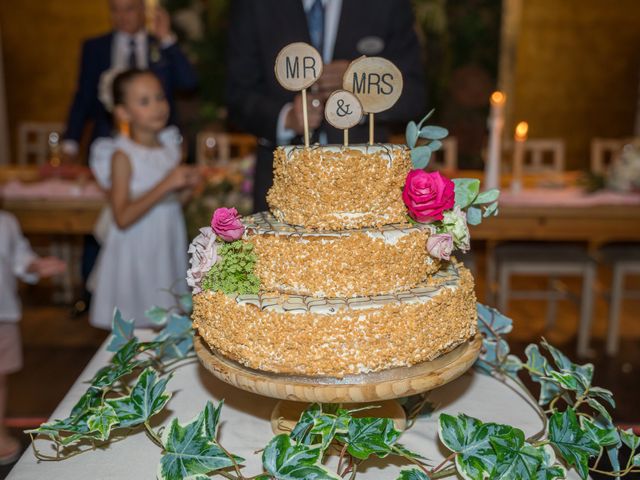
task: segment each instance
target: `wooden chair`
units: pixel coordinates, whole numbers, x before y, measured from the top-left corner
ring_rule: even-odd
[[[565,170],[565,141],[561,139],[548,138],[550,139],[529,139],[524,142],[524,146],[525,156],[523,168],[524,172],[533,173],[549,171],[560,173]],[[504,143],[504,150],[512,154],[514,147],[514,140],[509,140]]]
[[[241,158],[251,154],[256,150],[257,142],[255,137],[247,134],[204,131],[197,134],[196,143],[196,162],[201,165],[227,165],[232,158]]]
[[[598,175],[604,175],[611,164],[618,159],[625,145],[638,140],[633,138],[623,138],[619,139],[605,138],[595,138],[591,140],[590,157],[590,164],[591,172]]]
[[[54,133],[58,134],[58,139],[64,130],[64,124],[56,122],[24,122],[19,124],[18,129],[18,165],[24,166],[31,165],[44,165],[48,160],[50,152],[50,135]]]

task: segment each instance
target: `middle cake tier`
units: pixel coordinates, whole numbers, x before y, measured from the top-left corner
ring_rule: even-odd
[[[440,269],[440,261],[430,256],[427,250],[427,240],[431,232],[431,226],[398,224],[374,228],[332,231],[315,231],[279,222],[268,211],[242,218],[246,229],[245,240],[252,243],[256,257],[255,274],[260,279],[262,291],[273,291],[288,294],[330,297],[350,297],[368,295],[392,294],[412,288],[425,280]]]

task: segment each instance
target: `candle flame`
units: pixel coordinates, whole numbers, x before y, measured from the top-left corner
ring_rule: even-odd
[[[522,121],[517,124],[515,131],[515,140],[518,141],[526,141],[529,127],[527,122],[523,121]]]
[[[492,105],[501,105],[505,103],[506,99],[506,95],[500,91],[496,91],[491,94],[490,100]]]

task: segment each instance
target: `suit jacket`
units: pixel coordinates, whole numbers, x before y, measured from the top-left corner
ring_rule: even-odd
[[[259,137],[258,159],[254,190],[254,209],[258,211],[266,208],[265,194],[272,183],[272,152],[276,145],[277,120],[282,107],[297,94],[286,90],[277,82],[274,72],[274,62],[279,51],[287,44],[298,41],[310,42],[305,11],[301,0],[233,0],[228,45],[228,61],[227,98],[230,122],[240,128]],[[386,140],[385,122],[404,122],[424,116],[425,94],[424,70],[421,59],[421,49],[414,28],[414,18],[410,0],[343,0],[333,56],[333,60],[353,60],[364,54],[384,57],[396,64],[403,74],[404,86],[400,99],[391,109],[376,115],[376,140]],[[352,143],[366,142],[368,138],[368,122],[349,130]],[[375,37],[382,49],[376,52],[362,52],[361,40]],[[327,132],[329,143],[341,143],[342,132],[325,123],[322,128]]]
[[[113,127],[111,116],[98,99],[97,93],[99,81],[102,73],[111,68],[113,39],[114,32],[88,40],[83,43],[77,89],[69,113],[65,138],[80,141],[87,120],[94,120],[94,125],[91,140],[98,137],[111,136]],[[171,108],[170,123],[175,123],[175,112],[173,94],[174,90],[193,90],[197,84],[197,78],[194,68],[176,43],[166,48],[161,48],[157,39],[149,34],[148,39],[148,61],[149,69],[157,75],[163,85]]]

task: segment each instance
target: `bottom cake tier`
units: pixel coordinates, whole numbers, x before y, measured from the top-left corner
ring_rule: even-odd
[[[476,334],[476,304],[472,275],[462,265],[452,262],[426,282],[413,289],[393,295],[346,298],[324,298],[264,293],[253,295],[228,296],[218,292],[207,291],[194,296],[193,321],[198,333],[212,348],[231,359],[253,369],[286,374],[335,377],[379,371],[394,367],[409,366],[434,359],[466,341]]]

